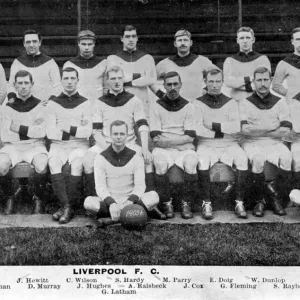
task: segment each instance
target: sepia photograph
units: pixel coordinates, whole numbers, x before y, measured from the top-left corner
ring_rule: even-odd
[[[31,299],[42,294],[46,300],[60,296],[64,299],[100,299],[155,299],[163,296],[167,299],[242,299],[284,299],[293,299],[299,288],[300,240],[300,3],[295,0],[96,0],[0,0],[0,271],[0,296],[4,299]]]

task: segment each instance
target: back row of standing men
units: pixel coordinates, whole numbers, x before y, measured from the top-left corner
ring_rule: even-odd
[[[263,162],[253,163],[257,154],[263,152],[263,161],[268,160],[288,173],[291,169],[291,155],[279,140],[292,127],[287,107],[283,100],[270,94],[270,63],[267,57],[252,51],[252,46],[255,40],[252,29],[245,27],[239,29],[237,39],[240,49],[239,53],[227,59],[224,64],[224,79],[233,99],[240,100],[252,95],[254,87],[259,89],[253,94],[250,106],[244,103],[239,111],[237,102],[222,94],[223,74],[205,57],[190,53],[192,44],[191,35],[186,29],[177,31],[173,40],[178,53],[162,61],[155,67],[153,58],[149,55],[141,52],[136,49],[138,39],[135,27],[129,25],[124,28],[121,38],[124,50],[103,60],[94,55],[95,34],[88,30],[78,33],[79,56],[65,63],[62,81],[56,64],[53,59],[40,53],[41,37],[34,31],[25,32],[24,43],[27,54],[15,60],[11,68],[8,95],[10,103],[16,102],[21,91],[16,84],[16,75],[19,70],[28,70],[33,76],[32,94],[42,100],[47,100],[50,94],[59,94],[63,82],[63,94],[54,97],[54,101],[49,103],[49,109],[57,112],[57,104],[69,109],[64,101],[68,100],[82,118],[75,118],[75,110],[69,114],[66,109],[60,111],[60,132],[54,130],[57,120],[53,119],[53,131],[48,137],[53,140],[67,140],[66,135],[82,139],[82,150],[87,147],[85,140],[91,133],[88,128],[89,118],[85,114],[86,110],[83,96],[94,101],[103,95],[100,109],[97,102],[94,108],[102,110],[102,116],[94,112],[93,127],[97,144],[90,152],[98,153],[110,144],[114,145],[110,124],[115,120],[121,119],[126,121],[128,138],[134,139],[132,121],[123,110],[117,113],[116,107],[121,106],[136,97],[143,100],[146,119],[142,119],[137,99],[131,102],[136,115],[134,119],[141,133],[142,151],[146,164],[151,158],[148,148],[147,120],[150,112],[150,129],[155,148],[153,152],[154,164],[156,168],[156,187],[162,203],[163,212],[170,218],[174,215],[167,181],[166,172],[174,163],[185,170],[186,193],[182,202],[182,216],[186,218],[192,217],[189,198],[197,188],[198,175],[197,173],[199,160],[199,174],[206,196],[203,202],[203,216],[209,220],[212,216],[212,212],[209,194],[209,167],[218,161],[237,166],[237,187],[236,212],[239,217],[247,217],[243,204],[243,197],[245,178],[245,172],[248,168],[248,158],[237,145],[240,121],[250,136],[262,136],[263,148],[276,148],[276,155],[264,155],[270,151],[262,150],[260,146],[246,143],[243,147],[253,165],[252,170],[262,182]],[[71,162],[69,144],[67,152],[59,142],[51,146],[49,157],[49,163],[54,191],[64,204],[68,201],[62,182],[61,168],[67,161]],[[290,93],[290,77],[296,75],[288,69],[295,68],[295,53],[279,64],[278,69],[277,81],[273,82],[274,89],[283,94],[287,92],[281,85],[286,76]],[[197,135],[203,138],[198,151],[199,158],[192,150],[192,142],[196,135],[193,125],[193,108],[188,101],[195,102],[196,110],[201,112],[197,121]],[[269,183],[268,188],[274,199],[273,204],[275,213],[280,215],[284,214],[273,185]],[[73,214],[67,211],[65,206],[53,216],[62,223],[68,222]],[[82,168],[74,165],[70,180],[74,186],[79,186]],[[86,156],[85,167],[87,176],[93,174],[95,154]],[[72,88],[73,70],[76,70],[79,94],[68,94],[67,90]],[[259,216],[263,214],[264,198],[260,195],[255,215]],[[11,130],[28,137],[28,129],[21,127],[15,128],[10,124]],[[155,104],[148,91],[148,86],[161,99]],[[203,74],[209,72],[206,81],[208,93],[202,97],[204,85]],[[297,37],[300,31],[295,29],[292,41],[297,51]],[[164,78],[164,85],[167,95],[155,81]],[[259,114],[262,109],[268,109],[268,122],[262,122],[267,115]],[[89,199],[86,205],[93,211],[93,200]],[[241,108],[246,112],[252,111],[252,116],[242,115]],[[61,121],[62,119],[78,120],[70,126],[70,121]],[[115,202],[110,199],[106,199],[108,207]],[[102,93],[107,85],[110,93]],[[210,143],[210,138],[216,138],[217,142]],[[150,173],[146,167],[146,181]],[[104,109],[107,120],[102,119]],[[108,107],[103,107],[103,103],[109,103]],[[105,78],[105,70],[110,70]],[[101,132],[97,140],[97,130]],[[105,194],[102,186],[100,194]],[[167,112],[178,112],[173,115]],[[126,94],[123,90],[123,80]],[[266,99],[266,103],[259,99]],[[78,139],[74,144],[78,145]]]

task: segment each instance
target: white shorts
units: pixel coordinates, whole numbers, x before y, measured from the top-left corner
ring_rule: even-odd
[[[168,169],[171,168],[174,164],[179,167],[179,168],[184,169],[183,164],[184,158],[188,155],[192,155],[196,157],[197,159],[197,153],[193,150],[182,150],[182,151],[175,149],[174,149],[154,148],[153,152],[152,153],[153,158],[157,155],[159,156],[163,156],[167,162],[168,165]]]
[[[154,191],[150,191],[143,194],[140,199],[144,204],[148,210],[150,210],[156,206],[159,202],[159,198],[158,194]],[[100,202],[101,202],[105,201],[96,196],[88,196],[85,201],[88,201],[90,204],[92,201],[92,206],[96,208],[94,209],[98,211],[100,210]],[[120,210],[121,210],[125,207],[133,203],[133,202],[126,199],[115,199]]]
[[[88,152],[91,152],[99,154],[105,150],[105,149],[102,148],[97,144],[88,149]],[[141,147],[139,145],[135,144],[126,144],[126,148],[127,147],[133,150],[137,153],[141,154]]]
[[[292,155],[290,151],[282,142],[278,141],[273,141],[269,143],[270,144],[266,143],[244,142],[242,145],[242,147],[246,153],[251,163],[253,162],[253,157],[256,155],[260,155],[258,156],[263,157],[263,160],[271,163],[278,167],[280,167],[280,162],[283,158],[283,160],[288,160],[292,161]]]
[[[200,144],[197,148],[197,152],[200,165],[200,170],[207,170],[211,167],[217,162],[221,162],[231,167],[234,165],[238,170],[244,170],[242,171],[248,170],[248,159],[247,155],[243,149],[237,144],[231,144],[226,147],[213,147],[209,145]]]
[[[2,148],[0,150],[0,154],[3,153],[8,155],[9,156],[12,163],[11,168],[12,168],[17,164],[21,162],[26,162],[30,164],[31,164],[34,157],[39,154],[44,154],[48,156],[48,152],[45,146],[46,145],[42,145],[31,147],[33,146],[29,144],[25,144],[23,145],[6,145]]]
[[[63,165],[67,163],[71,164],[73,159],[77,157],[81,157],[83,158],[89,148],[89,145],[81,145],[80,147],[73,145],[65,145],[51,144],[50,149],[48,156],[48,160],[49,159],[53,157],[57,157],[62,161]]]

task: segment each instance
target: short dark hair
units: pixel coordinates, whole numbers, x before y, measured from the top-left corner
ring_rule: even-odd
[[[124,32],[127,31],[131,31],[135,30],[137,33],[137,30],[135,26],[131,25],[125,25],[122,29],[122,30],[121,34],[122,32],[122,38],[124,36]]]
[[[254,80],[256,76],[256,74],[259,74],[268,73],[271,80],[271,72],[268,68],[264,67],[260,67],[256,69],[255,68],[253,75]]]
[[[114,72],[120,72],[118,71],[122,72],[124,78],[124,72],[122,68],[118,66],[111,66],[108,70],[107,68],[105,75],[107,80],[108,78],[109,80],[109,73]]]
[[[40,42],[42,38],[39,32],[35,30],[26,30],[25,32],[24,30],[23,37],[23,43],[25,40],[25,35],[31,34],[35,34],[39,37],[38,38]]]
[[[252,28],[251,27],[247,27],[243,26],[245,27],[240,27],[237,32],[237,34],[240,32],[250,32],[253,37],[254,37],[254,32]]]
[[[78,79],[79,79],[79,74],[77,70],[75,68],[71,67],[68,67],[64,69],[61,71],[61,77],[63,77],[63,73],[66,72],[75,72]]]
[[[164,82],[165,82],[167,78],[178,77],[181,84],[181,81],[182,83],[181,78],[178,72],[174,71],[169,71],[171,72],[168,72],[165,74],[163,80],[164,78]]]
[[[15,83],[17,80],[17,78],[22,77],[24,77],[29,76],[31,84],[32,82],[33,84],[33,78],[31,73],[25,70],[22,70],[18,71],[15,75]]]
[[[294,33],[300,32],[300,27],[297,27],[293,29],[291,35],[292,40],[293,38]]]
[[[205,72],[204,73],[204,78],[207,79],[208,74],[212,75],[216,75],[220,73],[221,73],[222,77],[222,80],[224,80],[224,75],[222,71],[220,69],[216,68],[211,68],[213,69],[210,69]]]
[[[125,125],[126,129],[126,133],[128,134],[128,127],[127,123],[123,122],[125,121],[120,120],[117,120],[113,121],[110,125],[110,134],[112,131],[112,127],[116,126],[120,126]]]

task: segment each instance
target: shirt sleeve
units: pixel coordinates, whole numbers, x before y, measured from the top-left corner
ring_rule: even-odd
[[[10,76],[8,84],[8,93],[7,95],[8,99],[11,99],[16,97],[16,91],[14,87],[15,75],[16,74],[19,69],[20,71],[20,65],[17,59],[15,59],[12,64],[10,70]]]
[[[93,127],[93,135],[96,135],[101,134],[102,136],[103,128],[103,113],[102,108],[101,101],[97,100],[94,102],[92,119]]]
[[[150,112],[149,120],[150,124],[150,134],[151,138],[154,138],[156,136],[161,134],[162,132],[162,128],[161,119],[158,110],[158,104],[156,103],[151,107],[153,108]]]
[[[229,105],[228,110],[229,121],[228,122],[224,122],[218,123],[216,122],[212,123],[212,129],[216,132],[221,132],[225,134],[234,134],[240,132],[241,128],[240,116],[239,114],[238,103],[234,100],[232,100]]]
[[[278,116],[280,124],[280,127],[286,127],[292,129],[292,124],[289,109],[287,104],[285,100],[281,99],[278,104],[279,104],[279,112]]]
[[[137,87],[143,87],[151,85],[155,83],[156,81],[156,72],[155,63],[153,57],[149,55],[145,55],[145,56],[141,58],[144,68],[144,74],[141,74],[141,77],[136,79],[132,80],[132,86]]]
[[[204,124],[204,113],[200,106],[200,105],[195,104],[196,125],[196,135],[201,137],[210,138],[214,138],[215,136],[215,131],[208,129]]]
[[[285,63],[286,64],[284,61],[280,61],[277,66],[275,72],[272,83],[272,89],[276,92],[284,96],[285,96],[287,91],[285,87],[283,86],[283,82],[288,75],[288,73],[285,67]]]
[[[189,103],[186,107],[187,111],[186,116],[184,122],[184,134],[194,138],[195,136],[196,138],[195,121],[196,123],[195,116],[195,106]]]
[[[146,189],[145,178],[145,174],[144,163],[143,159],[141,155],[136,154],[133,161],[134,165],[134,187],[132,193],[134,195],[138,196],[138,198],[142,198],[141,197],[144,193]]]
[[[7,85],[5,73],[4,69],[1,63],[0,65],[0,106],[3,103],[6,97],[7,93]]]
[[[94,170],[95,184],[96,192],[101,201],[105,201],[106,198],[111,197],[111,195],[108,189],[106,181],[105,164],[105,158],[101,155],[100,154],[96,156],[94,164]]]
[[[53,94],[58,95],[62,92],[61,78],[60,73],[58,66],[54,60],[53,58],[51,61],[51,65],[49,74],[49,78],[51,82],[53,90]]]
[[[61,129],[57,128],[57,115],[55,109],[55,104],[51,101],[50,101],[47,106],[46,129],[46,134],[49,140],[69,140],[70,138],[70,134],[67,133],[62,131]]]
[[[144,131],[149,131],[149,128],[148,123],[146,119],[144,108],[142,101],[137,97],[135,95],[134,100],[134,117],[135,123],[137,127],[139,132]]]
[[[70,132],[70,136],[71,135],[77,138],[88,138],[91,136],[92,132],[92,126],[93,128],[92,121],[92,113],[90,101],[86,101],[82,106],[82,121],[87,121],[87,125],[86,123],[83,127],[82,125],[76,126],[71,124]]]

